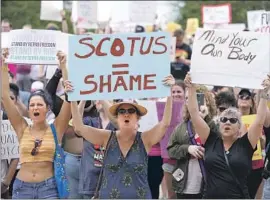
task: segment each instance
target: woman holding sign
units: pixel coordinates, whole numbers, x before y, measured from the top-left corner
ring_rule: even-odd
[[[247,178],[252,168],[252,157],[259,139],[261,135],[261,131],[267,114],[267,100],[270,96],[270,76],[262,82],[263,89],[261,93],[261,98],[258,107],[256,119],[251,125],[247,133],[241,136],[241,129],[242,121],[240,112],[234,108],[229,108],[222,112],[219,119],[219,131],[212,131],[203,119],[200,117],[197,103],[195,86],[192,82],[190,74],[188,74],[185,79],[185,83],[188,88],[189,94],[188,108],[194,126],[200,137],[205,149],[205,159],[206,179],[207,183],[205,195],[206,198],[217,199],[249,199],[249,194],[247,184]]]
[[[70,105],[66,100],[63,104],[60,113],[53,124],[49,125],[46,120],[46,116],[50,109],[51,105],[51,101],[49,96],[44,91],[40,90],[34,92],[30,95],[28,108],[29,116],[32,122],[30,126],[18,111],[10,97],[7,66],[3,62],[2,71],[2,102],[4,106],[11,124],[16,132],[20,146],[20,158],[21,167],[13,186],[13,199],[31,199],[58,198],[60,194],[56,184],[60,177],[55,174],[55,167],[54,163],[55,159],[56,145],[54,138],[56,136],[60,142],[65,131],[67,129],[69,120],[71,116],[71,110]],[[57,54],[60,64],[60,68],[62,69],[65,79],[67,74],[66,65],[66,57],[61,51]],[[4,50],[3,53],[4,61],[8,54],[8,50]]]
[[[104,167],[101,172],[101,178],[97,186],[97,191],[99,191],[99,196],[96,191],[95,197],[106,199],[152,199],[147,177],[147,167],[148,153],[153,145],[157,143],[161,140],[170,124],[172,109],[172,98],[168,96],[163,118],[158,124],[148,131],[142,133],[137,131],[138,122],[142,116],[147,115],[147,109],[133,102],[125,102],[117,103],[110,107],[109,111],[116,119],[120,131],[111,131],[99,129],[84,125],[82,121],[82,116],[80,116],[76,102],[72,102],[72,109],[73,123],[75,130],[87,140],[92,143],[104,146],[107,150],[104,157]],[[171,86],[175,84],[174,78],[170,75],[164,79],[164,84]],[[69,89],[72,89],[71,84]]]

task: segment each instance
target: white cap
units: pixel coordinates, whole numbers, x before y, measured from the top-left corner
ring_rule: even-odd
[[[32,83],[31,88],[31,92],[33,92],[37,90],[42,89],[43,91],[44,87],[44,84],[40,81],[36,81]]]

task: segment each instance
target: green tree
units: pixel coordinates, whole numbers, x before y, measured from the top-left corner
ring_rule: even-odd
[[[40,20],[40,13],[41,1],[13,1],[3,0],[5,1],[1,1],[1,18],[3,19],[7,19],[12,23],[13,29],[20,29],[26,24],[31,24],[33,29],[45,29],[48,23],[52,21],[46,21]],[[70,12],[66,11],[66,16],[68,24],[69,29],[69,33],[73,33],[73,30],[72,25],[70,21]],[[55,23],[61,30],[61,22],[53,22],[51,23]]]
[[[232,23],[243,23],[247,24],[247,11],[256,10],[270,10],[270,1],[247,1],[243,0],[235,1],[209,1],[204,0],[200,1],[185,1],[185,3],[184,7],[180,8],[179,7],[180,13],[179,17],[176,21],[181,24],[184,30],[186,26],[186,22],[188,18],[198,18],[200,22],[200,26],[202,26],[201,17],[201,6],[204,5],[219,4],[230,3],[232,8]]]

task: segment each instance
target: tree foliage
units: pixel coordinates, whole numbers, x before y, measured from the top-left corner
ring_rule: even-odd
[[[201,6],[204,5],[208,5],[230,3],[232,8],[232,23],[243,23],[247,24],[247,11],[256,10],[270,10],[270,1],[247,1],[243,0],[235,1],[211,1],[204,0],[200,1],[185,1],[185,3],[184,7],[178,9],[180,14],[178,20],[177,18],[177,22],[181,24],[183,28],[185,28],[187,19],[190,18],[198,18],[200,22],[200,26],[202,26],[201,17]]]
[[[40,15],[41,1],[16,1],[2,0],[1,3],[1,18],[3,19],[7,19],[12,23],[13,29],[20,29],[26,24],[31,24],[33,29],[45,29],[46,25],[52,21],[44,21],[40,20]],[[68,23],[69,28],[69,32],[71,33],[73,32],[72,25],[70,21],[70,12],[66,12],[66,16]],[[61,22],[52,22],[55,23],[60,29],[61,27]]]

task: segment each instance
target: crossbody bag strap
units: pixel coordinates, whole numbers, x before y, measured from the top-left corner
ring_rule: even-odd
[[[244,198],[248,198],[249,200],[249,197],[246,197],[245,193],[238,179],[235,175],[231,168],[227,155],[224,149],[224,155],[226,163],[231,174],[233,178],[237,184],[237,185],[239,188]]]
[[[104,170],[104,162],[107,156],[108,150],[110,146],[112,139],[114,133],[115,135],[115,131],[112,131],[107,144],[105,149],[105,153],[104,154],[102,167],[100,172],[96,188],[94,195],[93,199],[94,197],[94,199],[98,198],[98,194],[101,186],[102,178]]]
[[[189,136],[189,138],[191,142],[193,145],[197,145],[198,147],[198,145],[194,137],[194,135],[191,127],[191,123],[190,119],[187,123],[187,128]],[[202,159],[198,159],[201,171],[202,174],[205,182],[206,182],[206,174],[204,164]]]

